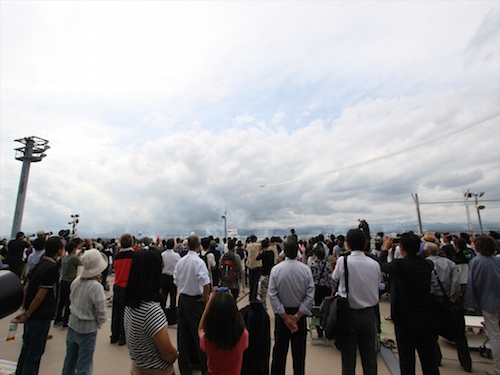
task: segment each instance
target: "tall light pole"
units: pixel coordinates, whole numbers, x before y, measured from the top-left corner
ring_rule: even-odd
[[[76,234],[75,231],[76,226],[79,222],[79,214],[72,214],[71,216],[72,220],[67,223],[70,225],[72,225],[72,234]]]
[[[15,142],[21,142],[24,146],[15,149],[16,153],[15,159],[23,162],[19,186],[14,217],[11,235],[14,239],[16,234],[20,231],[25,202],[30,165],[33,162],[39,162],[47,155],[43,153],[49,149],[48,142],[50,141],[34,136],[33,136],[15,140]]]
[[[467,192],[464,193],[464,198],[466,213],[467,218],[469,227],[470,235],[473,235],[473,229],[471,220],[469,207],[468,198],[473,197],[468,188]]]
[[[479,203],[478,200],[478,196],[481,197],[485,194],[484,190],[483,192],[476,193],[472,193],[473,196],[474,194],[475,200],[475,204],[477,212],[480,229],[481,235],[483,234],[483,230],[482,223],[480,215],[480,210],[485,208],[485,206]]]
[[[224,221],[224,238],[226,241],[227,244],[227,214],[226,209],[224,213],[221,217]]]

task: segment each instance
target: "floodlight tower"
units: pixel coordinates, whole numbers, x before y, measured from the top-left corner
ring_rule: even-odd
[[[25,202],[28,178],[31,162],[39,162],[47,155],[43,153],[49,149],[48,142],[50,141],[34,136],[32,136],[14,140],[23,144],[24,146],[15,149],[16,153],[15,159],[23,162],[18,192],[15,212],[11,235],[14,239],[16,234],[20,231]]]

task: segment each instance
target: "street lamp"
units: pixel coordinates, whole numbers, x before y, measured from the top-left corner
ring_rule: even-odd
[[[48,142],[50,141],[34,136],[33,136],[15,140],[15,142],[21,142],[24,146],[15,149],[16,153],[15,159],[23,162],[17,198],[11,237],[15,239],[16,233],[20,231],[25,202],[28,178],[31,162],[40,162],[46,155],[44,152],[49,149]]]
[[[478,196],[481,197],[485,194],[484,190],[483,192],[476,193],[472,193],[473,196],[474,194],[475,200],[475,204],[477,212],[478,218],[481,234],[483,234],[483,230],[482,223],[480,215],[480,210],[484,209],[485,207],[485,206],[479,203],[478,200]]]
[[[221,217],[224,221],[224,238],[226,241],[227,243],[227,214],[226,209],[224,213]]]
[[[72,220],[67,223],[70,225],[72,225],[72,233],[75,234],[75,230],[76,226],[79,222],[79,214],[73,214],[69,216],[71,216]]]

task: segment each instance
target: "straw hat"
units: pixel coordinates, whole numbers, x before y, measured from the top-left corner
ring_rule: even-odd
[[[108,266],[108,261],[105,255],[96,249],[91,249],[84,252],[81,261],[83,268],[81,275],[82,278],[91,278],[101,274]]]
[[[439,245],[439,241],[435,235],[431,232],[426,232],[428,233],[425,233],[421,240],[423,242],[431,242]]]

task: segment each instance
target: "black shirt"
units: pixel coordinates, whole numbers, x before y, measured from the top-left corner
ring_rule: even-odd
[[[43,256],[39,263],[35,267],[32,271],[29,276],[25,302],[25,309],[28,310],[39,289],[48,289],[45,297],[37,309],[32,314],[30,319],[41,320],[50,320],[53,318],[56,307],[56,302],[54,285],[57,281],[59,276],[59,267],[56,261],[52,257]]]
[[[31,247],[28,243],[23,240],[19,239],[14,239],[16,240],[11,240],[8,244],[8,251],[6,257],[5,262],[11,265],[18,265],[23,263],[23,257],[24,249]]]
[[[269,250],[265,250],[267,251],[263,251],[255,258],[258,260],[262,260],[262,274],[265,275],[270,275],[270,271],[274,264],[274,259],[275,255],[273,251]]]

